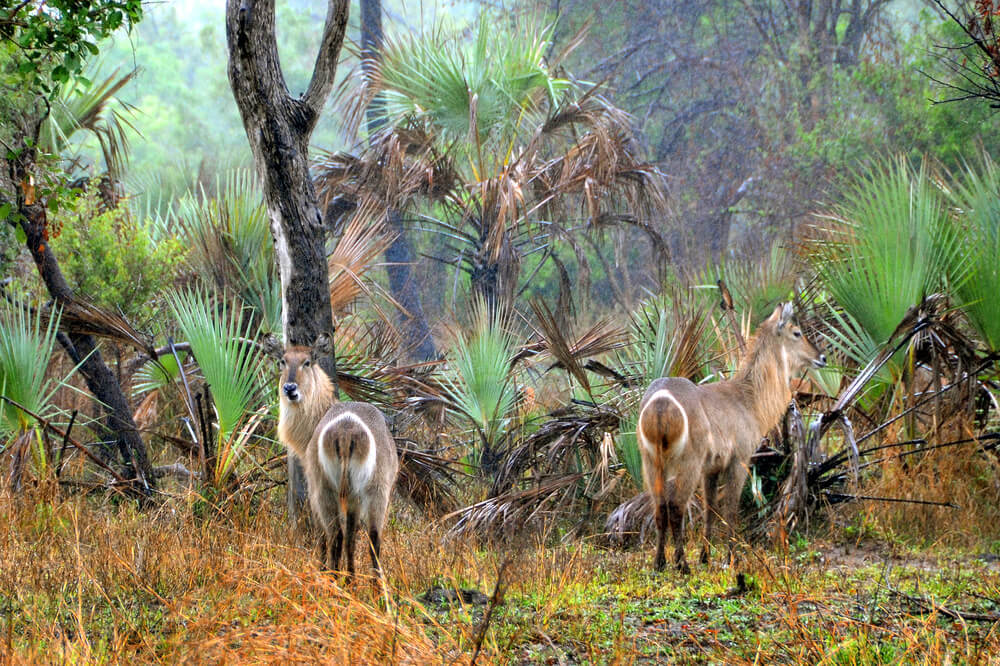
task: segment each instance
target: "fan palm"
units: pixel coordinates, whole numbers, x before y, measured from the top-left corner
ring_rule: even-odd
[[[170,296],[170,303],[173,314],[182,333],[188,342],[211,394],[217,425],[214,442],[203,442],[206,448],[214,449],[214,456],[206,450],[206,455],[215,461],[210,470],[216,484],[222,484],[229,478],[238,459],[254,436],[267,410],[264,398],[266,391],[264,368],[265,357],[251,341],[257,334],[258,326],[246,322],[239,308],[227,305],[225,300],[205,291],[187,291]]]
[[[273,241],[266,212],[257,181],[250,171],[238,169],[226,173],[217,180],[215,197],[208,197],[204,190],[188,192],[170,214],[175,221],[181,236],[191,249],[189,260],[195,273],[205,277],[214,288],[237,296],[250,308],[254,318],[269,332],[281,331],[281,296],[273,256]],[[162,219],[157,226],[165,226]]]
[[[4,449],[13,444],[15,448],[24,443],[34,442],[37,446],[32,447],[38,472],[43,475],[48,465],[47,456],[35,433],[34,419],[26,411],[39,415],[47,415],[51,410],[49,383],[45,376],[51,359],[59,323],[58,313],[48,318],[48,323],[43,325],[40,311],[36,309],[34,317],[30,315],[26,304],[14,300],[0,305],[0,393],[5,399],[0,400],[0,441],[4,442]],[[7,400],[15,402],[25,410],[18,407]]]
[[[563,232],[552,220],[574,218],[573,207],[595,227],[616,221],[644,225],[660,200],[659,174],[636,156],[627,115],[603,99],[594,88],[586,89],[556,74],[545,56],[550,47],[551,29],[506,21],[492,22],[484,15],[470,43],[439,29],[429,34],[387,40],[379,60],[366,70],[360,93],[353,98],[350,116],[358,127],[367,108],[375,108],[381,129],[360,158],[329,156],[320,166],[326,190],[356,192],[359,199],[381,201],[377,210],[417,208],[422,227],[440,234],[445,252],[434,256],[467,272],[474,292],[492,308],[512,302],[519,278],[521,257],[536,248],[551,254],[554,239]]]
[[[960,221],[966,229],[963,245],[963,254],[969,257],[969,279],[958,281],[957,296],[969,320],[991,353],[1000,351],[1000,269],[996,258],[1000,256],[1000,169],[985,152],[980,169],[968,165],[958,185],[950,192],[952,202],[961,217]]]
[[[859,174],[844,192],[842,202],[820,218],[826,222],[809,244],[810,258],[823,286],[853,323],[842,331],[845,335],[854,332],[858,338],[849,342],[831,338],[835,347],[856,356],[858,352],[869,353],[886,342],[909,310],[950,282],[956,286],[963,284],[968,274],[968,258],[963,256],[960,232],[947,213],[944,196],[924,164],[917,170],[902,158],[879,162],[866,174]],[[898,360],[889,366],[896,374],[902,367]]]
[[[448,359],[448,370],[442,375],[442,384],[448,393],[451,409],[471,424],[479,444],[473,447],[472,463],[487,468],[494,464],[499,442],[510,426],[515,410],[517,398],[517,388],[512,366],[512,361],[518,349],[518,342],[503,311],[490,309],[481,299],[473,304],[469,329],[456,328],[451,353]]]
[[[70,78],[62,87],[52,106],[50,113],[43,123],[39,138],[39,147],[47,153],[63,154],[69,146],[75,134],[82,130],[92,133],[98,141],[108,171],[116,180],[124,173],[128,151],[128,130],[134,130],[127,117],[133,111],[130,106],[114,97],[138,72],[137,68],[120,77],[117,69],[95,85],[85,78]]]

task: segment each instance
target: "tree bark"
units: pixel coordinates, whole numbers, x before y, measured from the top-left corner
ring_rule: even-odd
[[[413,358],[420,361],[432,360],[438,356],[428,323],[422,307],[419,285],[415,280],[412,268],[416,258],[399,211],[391,209],[387,212],[387,223],[394,235],[393,243],[385,250],[386,269],[391,295],[401,307],[398,320],[404,347]],[[383,41],[381,0],[360,0],[361,18],[362,65],[366,72],[370,70],[374,59],[378,57]],[[381,127],[381,101],[376,97],[366,111],[369,138]]]
[[[229,54],[228,75],[263,188],[279,268],[283,310],[283,334],[286,345],[312,345],[322,333],[333,339],[334,328],[329,293],[329,277],[326,259],[323,218],[309,170],[309,142],[313,129],[333,86],[338,56],[344,39],[349,9],[349,0],[329,0],[325,25],[311,80],[305,93],[297,98],[289,94],[279,62],[275,32],[274,0],[226,0],[226,31]],[[336,362],[332,351],[320,364],[336,385]],[[289,477],[289,490],[296,496],[305,496],[293,481],[302,477],[293,473]]]

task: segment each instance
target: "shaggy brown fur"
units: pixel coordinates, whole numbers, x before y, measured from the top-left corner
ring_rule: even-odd
[[[279,439],[303,463],[313,515],[323,531],[320,541],[321,561],[331,570],[338,565],[345,540],[348,573],[354,574],[354,540],[359,520],[366,525],[369,533],[373,566],[380,572],[378,559],[382,534],[392,489],[398,472],[398,459],[394,440],[380,411],[368,403],[340,403],[336,401],[332,382],[316,361],[329,352],[325,339],[314,348],[296,346],[287,348],[282,355],[279,385]]]
[[[651,384],[641,402],[637,430],[645,485],[651,496],[658,535],[655,558],[655,569],[662,570],[665,565],[665,535],[668,525],[675,546],[674,561],[678,569],[686,574],[689,570],[683,547],[683,514],[698,484],[702,484],[705,501],[705,541],[701,555],[701,562],[708,562],[710,541],[715,519],[721,516],[728,532],[732,533],[740,494],[748,472],[748,462],[764,435],[779,422],[791,398],[790,379],[810,366],[825,366],[825,356],[802,332],[795,321],[790,303],[778,306],[760,327],[740,368],[732,379],[699,386],[684,378],[659,378]],[[725,494],[720,501],[719,490]]]

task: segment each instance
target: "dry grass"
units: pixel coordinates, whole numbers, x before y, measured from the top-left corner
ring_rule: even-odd
[[[471,588],[491,597],[503,562],[509,563],[477,663],[704,663],[942,663],[947,660],[985,664],[1000,651],[1000,624],[951,619],[895,594],[894,590],[950,608],[983,614],[1000,613],[1000,576],[996,562],[977,558],[981,543],[968,554],[936,548],[917,552],[869,537],[859,549],[855,532],[799,540],[786,553],[750,549],[740,568],[751,580],[747,590],[734,589],[734,571],[718,564],[697,568],[690,578],[651,572],[649,545],[635,551],[607,551],[581,539],[560,543],[555,525],[545,538],[526,536],[518,543],[485,545],[469,539],[446,540],[446,530],[397,503],[382,552],[388,576],[384,589],[368,579],[350,586],[318,570],[309,537],[286,528],[280,496],[265,498],[258,506],[213,508],[192,492],[171,498],[155,509],[140,513],[131,505],[80,497],[60,498],[51,490],[0,498],[0,654],[12,662],[139,663],[468,663],[474,654],[485,606],[423,602],[420,595],[433,588]]]

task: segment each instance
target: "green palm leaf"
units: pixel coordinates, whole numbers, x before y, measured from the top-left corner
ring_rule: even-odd
[[[49,411],[51,392],[46,392],[48,382],[45,377],[52,354],[58,329],[59,313],[48,318],[48,323],[43,326],[40,311],[36,309],[33,317],[25,303],[15,300],[0,305],[0,394],[18,403],[34,413],[44,415]],[[9,435],[24,432],[31,427],[32,419],[24,412],[5,401],[0,401],[0,433]]]
[[[853,345],[855,349],[883,344],[902,320],[907,311],[950,281],[959,285],[968,277],[968,262],[962,251],[961,235],[946,210],[942,193],[923,164],[918,171],[901,158],[878,163],[868,174],[857,176],[844,193],[842,203],[824,217],[828,224],[810,244],[812,262],[825,288],[868,339]]]
[[[479,300],[472,307],[472,318],[469,330],[456,330],[448,370],[441,379],[449,394],[452,410],[472,423],[486,446],[493,447],[509,425],[516,405],[517,393],[510,362],[517,350],[517,339],[510,329],[502,310],[492,310]],[[475,455],[477,462],[482,452],[478,450]]]
[[[257,327],[243,320],[241,309],[229,307],[224,300],[202,291],[185,291],[171,296],[169,300],[175,318],[194,355],[203,376],[210,390],[218,425],[217,441],[220,467],[216,474],[216,481],[222,480],[239,454],[249,441],[241,427],[253,421],[253,413],[261,407],[265,393],[264,356],[251,341],[256,336]]]
[[[997,259],[1000,255],[1000,169],[985,152],[982,166],[978,169],[971,166],[967,167],[959,184],[950,192],[952,201],[967,232],[963,245],[964,253],[968,258],[968,279],[958,281],[956,289],[959,301],[970,322],[991,352],[1000,351],[1000,263]]]

